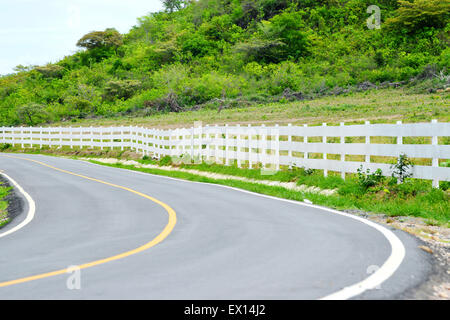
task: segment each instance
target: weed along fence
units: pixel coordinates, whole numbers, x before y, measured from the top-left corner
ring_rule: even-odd
[[[224,164],[236,164],[240,167],[263,168],[268,172],[285,167],[302,167],[322,170],[326,176],[331,172],[340,172],[345,179],[345,173],[356,173],[361,166],[372,171],[379,169],[387,176],[391,175],[391,164],[403,153],[417,163],[412,170],[413,178],[433,180],[433,185],[438,186],[440,181],[450,181],[450,170],[448,163],[450,156],[450,123],[440,123],[434,120],[430,123],[396,124],[372,124],[368,122],[361,125],[341,125],[303,126],[204,126],[200,125],[190,128],[163,130],[131,127],[0,127],[1,142],[24,147],[51,147],[90,148],[132,150],[142,154],[158,158],[166,156],[173,156],[183,160],[207,161]]]

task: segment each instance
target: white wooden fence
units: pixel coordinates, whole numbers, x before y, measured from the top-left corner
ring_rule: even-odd
[[[325,124],[321,126],[246,126],[204,126],[198,125],[194,127],[165,130],[128,126],[120,127],[0,127],[1,143],[7,143],[24,147],[40,147],[44,146],[57,147],[67,146],[73,148],[130,149],[142,154],[158,158],[168,155],[224,164],[236,163],[240,167],[244,165],[251,168],[257,166],[269,170],[278,170],[281,166],[310,168],[323,170],[326,176],[329,171],[340,172],[345,179],[345,173],[355,173],[360,166],[373,171],[380,168],[386,176],[391,175],[391,164],[374,162],[370,158],[375,156],[388,157],[397,157],[401,154],[405,154],[410,158],[430,158],[430,165],[416,165],[413,169],[413,178],[433,180],[433,186],[438,186],[440,181],[450,181],[450,168],[439,166],[439,160],[449,161],[450,157],[450,145],[439,143],[439,137],[450,137],[450,123],[438,123],[435,119],[431,123],[398,124],[375,124],[351,125],[329,126]],[[431,137],[431,144],[403,144],[404,137]],[[390,144],[372,143],[373,137],[395,137],[396,142]],[[345,142],[347,137],[357,137],[365,142],[353,143]],[[350,161],[349,156],[360,156],[359,161]]]

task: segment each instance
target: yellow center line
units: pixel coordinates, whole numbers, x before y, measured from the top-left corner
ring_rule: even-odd
[[[161,233],[149,242],[135,249],[107,258],[86,263],[78,266],[81,269],[89,268],[92,267],[109,262],[125,258],[132,255],[142,252],[162,242],[173,230],[177,221],[176,213],[170,206],[159,200],[147,195],[129,188],[121,186],[93,178],[71,172],[66,170],[60,169],[39,161],[25,158],[3,155],[6,157],[19,159],[37,163],[44,166],[61,172],[93,181],[117,188],[128,191],[145,198],[163,207],[167,211],[169,218],[167,224]],[[65,269],[58,270],[51,272],[36,275],[0,283],[0,287],[4,287],[40,279],[59,275],[67,273],[69,269],[65,267]]]

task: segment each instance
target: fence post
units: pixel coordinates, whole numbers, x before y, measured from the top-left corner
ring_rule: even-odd
[[[277,123],[275,126],[275,134],[274,138],[275,144],[275,151],[276,171],[279,171],[280,169],[280,139],[279,130],[279,126]]]
[[[112,127],[112,126],[110,127],[109,138],[110,150],[113,151],[115,147],[115,142],[116,144],[117,139],[115,139],[115,135],[118,131],[117,130],[118,128],[116,127]]]
[[[184,138],[182,134],[184,133],[182,133],[184,129],[185,128],[177,128],[177,155],[180,159],[183,157],[184,153]]]
[[[154,157],[156,149],[155,148],[155,130],[153,129],[147,129],[147,151],[148,149],[147,156],[151,157],[150,156]]]
[[[434,178],[433,176],[432,184],[433,188],[439,188],[439,179],[433,174]],[[433,157],[432,160],[432,167],[439,167],[439,159]],[[436,146],[437,149],[438,143],[438,136],[434,136],[433,134],[432,139],[432,145]],[[437,124],[438,122],[438,120],[436,119],[431,120],[432,124]]]
[[[99,136],[100,143],[100,147],[102,151],[103,149],[103,127],[100,127],[99,129],[100,137]]]
[[[63,134],[62,127],[59,127],[59,140],[60,144],[59,148],[62,149],[63,143]]]
[[[155,147],[155,130],[151,129],[147,129],[147,145],[148,151],[147,156],[154,156],[155,152],[154,153]]]
[[[397,136],[397,145],[402,145],[403,143],[403,136],[399,136],[401,135]],[[397,121],[396,123],[399,127],[399,129],[401,129],[402,121]],[[397,182],[400,184],[400,181]]]
[[[169,130],[169,155],[172,159],[173,155],[173,148],[176,143],[175,143],[173,138],[175,133],[177,129],[173,129],[175,130]]]
[[[24,147],[24,133],[22,125],[20,128],[21,138],[21,144],[23,150]]]
[[[124,149],[124,133],[123,126],[121,126],[120,129],[120,134],[121,140],[120,138],[121,144],[121,151],[125,150]]]
[[[345,151],[344,153],[345,145],[345,135],[341,133],[340,139],[341,149],[341,161],[342,165],[341,178],[345,180],[346,179],[345,162]],[[342,129],[345,125],[344,121],[340,123],[341,129],[342,132]]]
[[[206,152],[206,157],[205,162],[208,163],[210,162],[211,156],[211,151],[210,134],[209,125],[205,125],[205,138],[206,146],[205,150]]]
[[[290,122],[288,125],[288,149],[289,165],[289,169],[292,169],[293,165],[292,167],[293,160],[292,159],[293,156],[291,155],[293,154],[292,151],[293,147],[292,142],[292,125]]]
[[[191,163],[194,159],[194,127],[191,127],[191,138],[190,143],[191,141],[190,152]]]
[[[130,150],[133,151],[133,137],[132,126],[128,126],[129,138],[130,141],[129,142]]]
[[[161,132],[162,138],[162,153],[166,156],[168,155],[167,148],[168,147],[170,148],[170,135],[169,138],[169,142],[168,144],[169,146],[165,145],[167,144],[166,135],[166,130],[164,129],[163,128]],[[171,129],[167,129],[167,132],[171,131],[169,130]]]
[[[79,150],[83,150],[84,144],[84,136],[83,127],[81,126],[79,126],[79,137],[80,141]]]
[[[225,124],[225,165],[228,166],[229,164],[229,147],[228,143],[229,141],[228,124]]]
[[[137,153],[138,153],[138,138],[137,127],[133,126],[131,126],[132,140],[132,150]]]
[[[302,126],[305,128],[304,141],[305,147],[304,158],[305,164],[307,160],[308,161],[309,156],[309,152],[307,150],[308,139],[308,135],[307,135],[306,131],[308,127],[307,123]],[[305,166],[306,168],[306,165]]]
[[[398,136],[397,139],[397,143],[398,145],[402,145],[403,143],[403,136]],[[396,124],[400,126],[402,125],[402,121],[397,121],[397,123]]]
[[[215,136],[214,153],[214,162],[216,163],[220,163],[221,165],[221,161],[219,161],[220,157],[219,159],[220,151],[219,153],[220,148],[219,143],[218,141],[223,138],[222,137],[221,132],[220,132],[218,124],[216,124],[215,127],[215,131],[214,138]]]
[[[198,131],[199,129],[199,141],[198,139],[199,147],[198,145],[199,149],[198,153],[199,159],[199,163],[200,165],[203,161],[203,125],[201,121],[199,124]]]
[[[366,135],[365,138],[366,150],[369,150],[370,140],[370,135]],[[370,163],[370,154],[366,154],[365,157],[365,163]],[[370,121],[365,121],[366,131],[367,133],[370,125]]]
[[[157,137],[157,131],[156,129],[152,129],[151,132],[151,145],[152,143],[151,154],[153,158],[156,158],[157,156],[157,142],[158,144]]]
[[[252,136],[252,131],[251,124],[248,124],[248,135],[247,133],[248,141],[248,168],[251,169],[252,169],[252,150],[251,146]]]
[[[72,128],[70,125],[69,127],[70,143],[70,148],[73,149],[73,135]]]
[[[181,134],[182,135],[177,138],[181,141],[179,143],[181,144],[179,150],[180,148],[180,159],[184,157],[186,153],[185,133],[185,128],[181,128],[179,134]]]
[[[261,129],[262,129],[261,140],[262,149],[261,152],[261,157],[262,169],[264,170],[266,169],[267,161],[266,163],[267,149],[267,134],[265,124],[262,124]]]
[[[91,149],[94,149],[94,139],[93,128],[94,127],[90,126],[90,130],[91,142]]]
[[[29,133],[30,141],[30,148],[33,148],[33,127],[29,127],[30,129]]]
[[[140,127],[141,133],[141,145],[142,149],[141,150],[142,156],[148,156],[148,133],[144,127],[142,126]]]
[[[325,144],[327,143],[327,137],[325,134],[322,138],[322,143]],[[328,175],[328,169],[324,169],[324,177],[327,177]],[[327,160],[327,154],[325,151],[323,154],[323,159],[326,160]],[[325,127],[327,126],[327,123],[323,123],[322,126]]]
[[[237,162],[238,169],[239,168],[241,168],[240,150],[241,145],[240,132],[240,126],[238,123],[237,127],[236,144],[236,149],[235,154]]]

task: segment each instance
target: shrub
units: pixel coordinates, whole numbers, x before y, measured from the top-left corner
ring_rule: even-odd
[[[412,169],[413,165],[409,158],[404,154],[401,154],[397,160],[397,163],[391,166],[392,171],[392,177],[397,178],[400,183],[404,183],[405,179],[412,176],[412,172],[410,170]]]
[[[170,156],[166,156],[161,159],[160,158],[159,165],[162,166],[168,166],[172,165],[172,157]]]
[[[375,186],[381,182],[383,181],[384,177],[382,174],[382,170],[378,169],[373,173],[370,172],[370,169],[367,169],[365,173],[364,173],[362,165],[361,166],[357,171],[358,177],[358,185],[364,190],[366,190],[371,187]]]
[[[179,98],[176,93],[172,92],[170,92],[166,97],[158,98],[154,100],[144,102],[144,107],[147,108],[150,113],[157,112],[179,112],[183,111],[183,107],[181,106],[179,102]]]
[[[12,148],[12,144],[8,143],[3,143],[1,144],[0,145],[0,151],[2,152],[7,150],[11,148]]]
[[[214,49],[214,44],[208,40],[202,35],[198,33],[192,33],[194,34],[189,34],[183,37],[182,38],[181,46],[183,53],[187,56],[200,57],[204,56],[210,52]]]
[[[115,99],[128,99],[132,97],[135,92],[141,88],[141,82],[137,80],[113,80],[108,82],[104,90],[104,94],[103,96],[104,100],[111,101]]]
[[[63,74],[64,68],[58,65],[48,64],[50,65],[37,67],[33,70],[35,70],[41,74],[46,78],[62,78]]]

